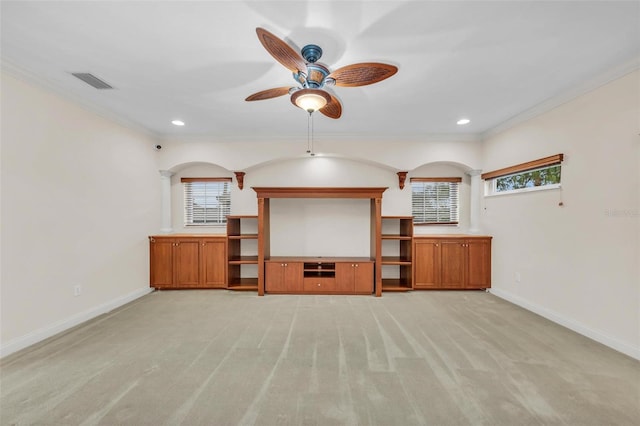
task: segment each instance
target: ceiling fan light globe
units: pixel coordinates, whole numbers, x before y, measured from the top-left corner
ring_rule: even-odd
[[[292,94],[291,99],[292,103],[298,107],[310,113],[314,112],[324,107],[329,102],[331,98],[325,91],[313,89],[304,89],[296,91]]]

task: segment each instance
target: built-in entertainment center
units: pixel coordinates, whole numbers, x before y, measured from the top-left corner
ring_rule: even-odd
[[[374,294],[379,297],[386,291],[484,289],[491,287],[491,236],[458,234],[438,235],[414,235],[413,216],[381,216],[382,195],[387,187],[253,187],[257,197],[258,215],[228,215],[226,235],[175,234],[150,236],[150,286],[159,289],[212,288],[253,291],[259,294]],[[337,231],[343,239],[336,242],[328,228]],[[333,208],[340,205],[339,200],[346,200],[346,211]],[[314,211],[315,215],[300,217],[305,210]],[[351,235],[355,244],[349,244]]]
[[[258,201],[258,294],[263,295],[270,292],[309,292],[313,288],[314,292],[360,294],[364,293],[380,295],[382,290],[381,273],[381,236],[382,222],[381,209],[382,193],[388,188],[384,187],[254,187]],[[368,217],[369,225],[369,252],[366,258],[334,258],[326,262],[339,270],[347,266],[355,270],[357,265],[358,271],[371,269],[371,282],[367,287],[360,283],[365,279],[358,276],[357,285],[354,278],[345,273],[335,274],[331,277],[316,277],[315,286],[304,275],[305,270],[311,272],[305,265],[317,264],[321,268],[325,259],[316,257],[297,258],[293,252],[291,257],[278,258],[274,261],[271,257],[271,200],[280,198],[291,199],[368,199],[370,204]]]

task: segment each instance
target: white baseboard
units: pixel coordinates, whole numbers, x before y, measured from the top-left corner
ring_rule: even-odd
[[[0,347],[0,358],[4,357],[67,330],[80,324],[119,307],[150,293],[154,289],[150,288],[143,288],[90,309],[72,316],[68,318],[29,333],[25,335],[10,341]]]
[[[640,347],[635,347],[629,344],[610,337],[598,331],[585,326],[572,319],[563,316],[543,307],[531,303],[511,293],[494,288],[488,289],[493,295],[510,302],[530,311],[580,334],[640,361]]]

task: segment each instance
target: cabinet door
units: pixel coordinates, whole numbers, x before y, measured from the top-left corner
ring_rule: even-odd
[[[303,291],[303,263],[299,262],[293,262],[289,263],[285,262],[284,265],[284,276],[283,285],[286,292],[299,293]]]
[[[296,293],[302,292],[303,288],[303,263],[295,262],[265,262],[265,292]]]
[[[198,239],[192,238],[187,238],[183,239],[176,239],[176,243],[174,247],[173,257],[174,275],[174,287],[198,287],[200,283],[199,264],[200,243]]]
[[[464,288],[465,284],[466,250],[466,244],[465,240],[441,240],[441,275],[440,288]]]
[[[284,275],[284,263],[278,262],[265,262],[265,292],[272,292],[283,291]]]
[[[340,262],[335,264],[335,292],[353,293],[355,289],[355,263],[347,262]]]
[[[491,287],[491,243],[489,239],[475,239],[471,240],[467,240],[467,259],[466,288],[482,289]]]
[[[201,242],[200,260],[201,270],[200,276],[201,280],[201,286],[207,288],[226,288],[226,268],[227,264],[226,249],[226,240],[220,238],[212,239],[202,239]]]
[[[173,286],[173,250],[174,240],[166,238],[150,238],[150,286],[156,288],[164,288]]]
[[[354,292],[360,294],[373,294],[373,290],[374,270],[373,272],[374,262],[364,262],[362,263],[355,263],[354,272]]]
[[[414,288],[437,288],[440,284],[440,244],[439,240],[433,240],[421,239],[415,241],[414,250]]]

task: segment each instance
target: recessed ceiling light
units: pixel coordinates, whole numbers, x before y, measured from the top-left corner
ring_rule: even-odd
[[[186,124],[183,121],[179,120],[174,120],[171,123],[174,125],[179,126],[183,126]]]
[[[470,120],[466,118],[464,118],[457,121],[458,126],[459,125],[465,125],[470,123]]]

